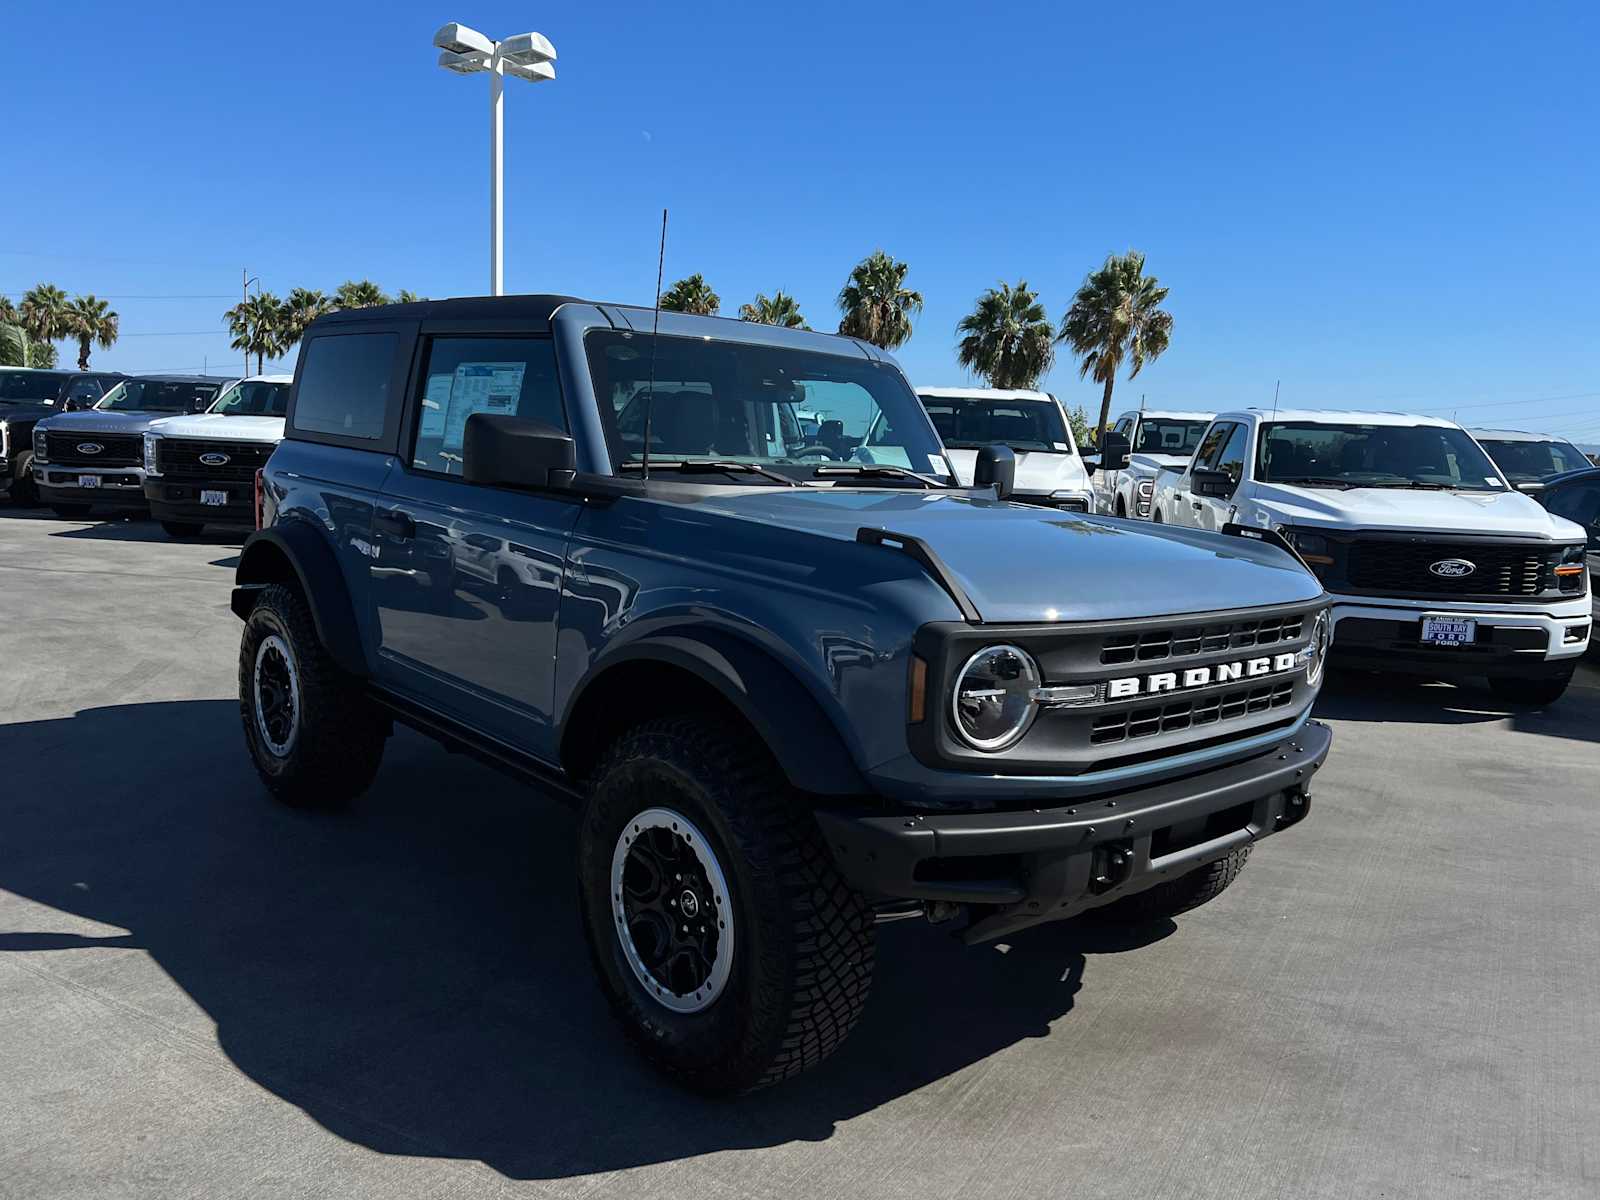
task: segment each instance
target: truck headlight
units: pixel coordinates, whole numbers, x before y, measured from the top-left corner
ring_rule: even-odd
[[[1027,729],[1038,710],[1032,692],[1042,683],[1037,663],[1024,651],[1012,645],[989,646],[971,656],[958,674],[952,697],[952,715],[957,732],[966,743],[978,750],[992,752],[1003,749],[1017,741]]]
[[[1586,545],[1581,543],[1563,547],[1561,555],[1554,570],[1559,590],[1566,593],[1579,594],[1583,592],[1587,575],[1586,558]]]
[[[147,432],[143,436],[143,453],[144,469],[147,475],[159,474],[157,467],[157,443],[159,439],[159,435]]]
[[[5,421],[0,419],[0,460],[4,460],[8,455],[9,439],[9,424]]]
[[[33,433],[33,455],[35,463],[43,463],[48,462],[46,433],[36,427]]]

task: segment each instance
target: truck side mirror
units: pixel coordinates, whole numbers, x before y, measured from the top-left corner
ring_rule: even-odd
[[[1100,448],[1100,469],[1107,471],[1121,470],[1127,468],[1130,449],[1130,444],[1126,435],[1108,431],[1103,436]]]
[[[550,489],[570,486],[574,478],[576,461],[574,440],[567,432],[537,421],[508,415],[474,413],[466,420],[463,445],[463,477],[466,482],[491,486],[525,489]]]
[[[984,446],[978,451],[974,471],[974,486],[979,487],[994,486],[997,499],[1005,500],[1014,490],[1016,463],[1015,453],[1007,446],[995,444]]]
[[[1514,489],[1525,494],[1534,495],[1544,491],[1546,486],[1542,481],[1534,480],[1527,480],[1512,484]]]
[[[1236,481],[1225,471],[1206,469],[1194,469],[1191,474],[1191,489],[1194,495],[1199,496],[1225,499],[1232,496],[1237,487]]]

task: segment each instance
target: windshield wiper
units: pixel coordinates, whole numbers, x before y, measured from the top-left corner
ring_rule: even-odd
[[[1394,483],[1375,483],[1364,486],[1375,488],[1411,490],[1452,490],[1452,485],[1429,483],[1417,481],[1406,481]]]
[[[685,474],[725,473],[736,474],[754,474],[774,481],[788,487],[800,486],[798,482],[776,472],[756,464],[730,460],[660,460],[652,458],[648,464],[651,471],[674,471]],[[625,471],[643,471],[645,464],[641,462],[621,463],[621,469]]]
[[[927,489],[944,488],[950,485],[901,467],[882,464],[865,465],[821,465],[814,470],[813,475],[820,478],[835,477],[902,479],[910,480]]]
[[[1330,477],[1315,477],[1305,476],[1266,480],[1265,482],[1278,484],[1337,487],[1347,490],[1356,486],[1360,486],[1342,478]]]

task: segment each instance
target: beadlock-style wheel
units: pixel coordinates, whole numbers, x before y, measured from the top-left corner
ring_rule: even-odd
[[[255,709],[258,731],[265,746],[278,758],[287,758],[298,736],[302,708],[298,675],[290,651],[281,637],[273,634],[262,639],[256,654],[253,673]]]
[[[697,1013],[711,1006],[722,993],[730,977],[735,945],[735,922],[725,875],[703,833],[683,815],[666,808],[650,808],[629,821],[615,843],[610,872],[610,896],[616,934],[633,974],[649,995],[666,1008],[677,1013]]]

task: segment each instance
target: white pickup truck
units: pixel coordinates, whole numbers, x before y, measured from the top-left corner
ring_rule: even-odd
[[[1443,678],[1482,676],[1507,701],[1544,705],[1560,697],[1589,643],[1591,619],[1584,561],[1585,531],[1518,492],[1466,431],[1451,422],[1430,417],[1355,411],[1244,411],[1218,414],[1185,468],[1161,471],[1154,488],[1152,520],[1219,533],[1229,525],[1275,533],[1291,545],[1334,597],[1334,663]]]
[[[973,485],[978,454],[985,445],[1007,445],[1016,455],[1015,478],[1010,500],[1084,513],[1094,512],[1094,493],[1062,405],[1052,394],[1033,390],[919,387],[916,393],[940,435],[959,481],[967,487]]]
[[[1095,511],[1114,516],[1148,519],[1151,513],[1150,499],[1157,473],[1163,469],[1182,466],[1193,452],[1203,432],[1214,414],[1207,412],[1172,410],[1129,411],[1119,416],[1108,431],[1126,437],[1129,447],[1129,459],[1125,467],[1108,471],[1098,469],[1094,475]],[[1087,458],[1098,467],[1098,455]]]

